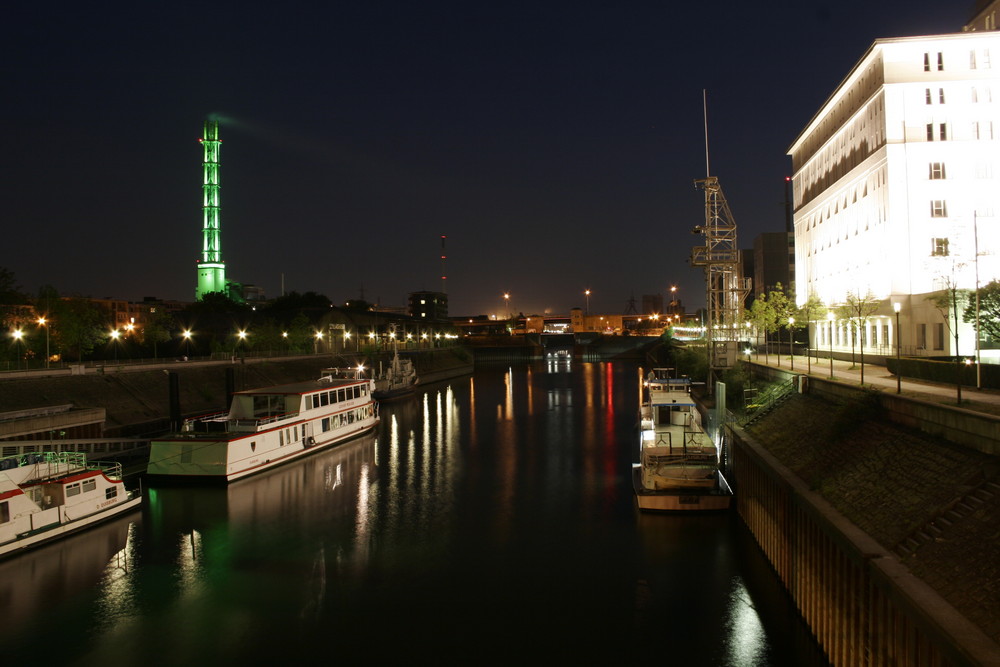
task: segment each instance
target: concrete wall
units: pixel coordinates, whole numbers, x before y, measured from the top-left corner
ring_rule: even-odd
[[[861,531],[737,426],[733,428],[732,475],[737,511],[756,539],[833,665],[955,665],[1000,663],[1000,647],[869,536]]]

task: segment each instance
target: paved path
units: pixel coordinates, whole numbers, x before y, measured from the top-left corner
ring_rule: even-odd
[[[956,385],[904,378],[900,382],[902,395],[942,403],[957,404],[957,392]],[[805,356],[795,355],[790,362],[788,355],[782,355],[779,361],[776,355],[770,354],[766,365],[826,379],[831,377],[830,359],[824,358],[808,360]],[[976,389],[975,384],[962,386],[962,408],[1000,414],[1000,391],[992,389]],[[897,392],[897,378],[884,366],[868,363],[864,365],[864,385],[888,392]],[[848,384],[861,385],[861,365],[834,359],[833,364],[833,379]],[[765,365],[765,358],[762,354],[759,358],[751,357],[751,363]],[[974,371],[969,369],[969,377],[974,378]]]

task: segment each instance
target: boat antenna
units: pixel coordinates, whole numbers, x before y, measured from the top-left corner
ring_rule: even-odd
[[[703,120],[704,126],[705,148],[706,170],[706,178],[710,177],[711,173],[710,171],[709,152],[708,132],[707,115],[707,93],[706,89],[703,89]]]

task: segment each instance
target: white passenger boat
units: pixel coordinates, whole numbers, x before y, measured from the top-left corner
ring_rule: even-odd
[[[643,510],[676,511],[690,511],[723,510],[729,508],[732,492],[720,469],[719,449],[702,427],[701,418],[691,394],[691,383],[688,378],[668,378],[670,369],[656,368],[645,382],[648,398],[642,401],[640,412],[639,462],[633,465],[633,483],[639,508]]]
[[[135,509],[141,504],[140,494],[125,489],[120,463],[88,462],[85,454],[74,452],[43,452],[0,458],[0,557],[43,544]]]
[[[338,444],[372,430],[378,422],[377,406],[373,398],[373,381],[361,377],[361,369],[356,369],[351,378],[337,377],[333,372],[325,374],[318,380],[236,392],[229,411],[185,420],[180,432],[151,441],[147,474],[163,478],[232,481],[304,456],[314,451]]]

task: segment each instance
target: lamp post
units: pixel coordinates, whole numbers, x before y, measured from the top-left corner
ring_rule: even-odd
[[[790,344],[790,370],[794,371],[794,349],[793,330],[795,319],[791,315],[788,319],[789,336]]]
[[[23,335],[23,331],[21,329],[17,329],[12,332],[13,339],[15,339],[16,347],[16,356],[17,354],[15,370],[20,370],[20,346],[22,339]]]
[[[189,356],[190,352],[190,341],[193,333],[189,329],[182,332],[182,339],[183,355],[185,359]]]
[[[829,326],[828,327],[829,360],[830,366],[830,379],[834,378],[832,349],[833,335],[833,330],[834,312],[828,312],[827,317]]]
[[[120,336],[120,332],[116,329],[112,330],[110,335],[113,342],[112,342],[114,350],[114,361],[117,365],[117,348],[118,350],[117,344]]]
[[[586,298],[586,309],[585,314],[589,316],[589,298],[591,293],[591,289],[586,289],[584,293]]]
[[[900,316],[901,304],[898,302],[893,302],[893,309],[895,313],[896,327],[896,352],[897,366],[896,370],[897,386],[897,394],[901,393],[900,343]]]
[[[240,342],[244,341],[247,336],[247,332],[244,330],[239,330],[237,336],[236,349],[239,349]]]
[[[508,321],[510,318],[509,302],[510,294],[505,292],[503,295],[505,302],[505,317]]]
[[[47,325],[47,321],[45,317],[39,317],[38,322],[39,326],[45,327],[46,337],[46,348],[45,367],[49,368],[50,351],[49,346],[49,327],[45,325]]]
[[[323,334],[320,330],[315,333],[314,344],[314,354],[318,354],[318,350],[319,344],[323,338]]]
[[[676,285],[670,286],[671,298],[670,305],[672,314],[676,314],[678,309],[678,305],[676,299],[676,295],[677,289]]]

